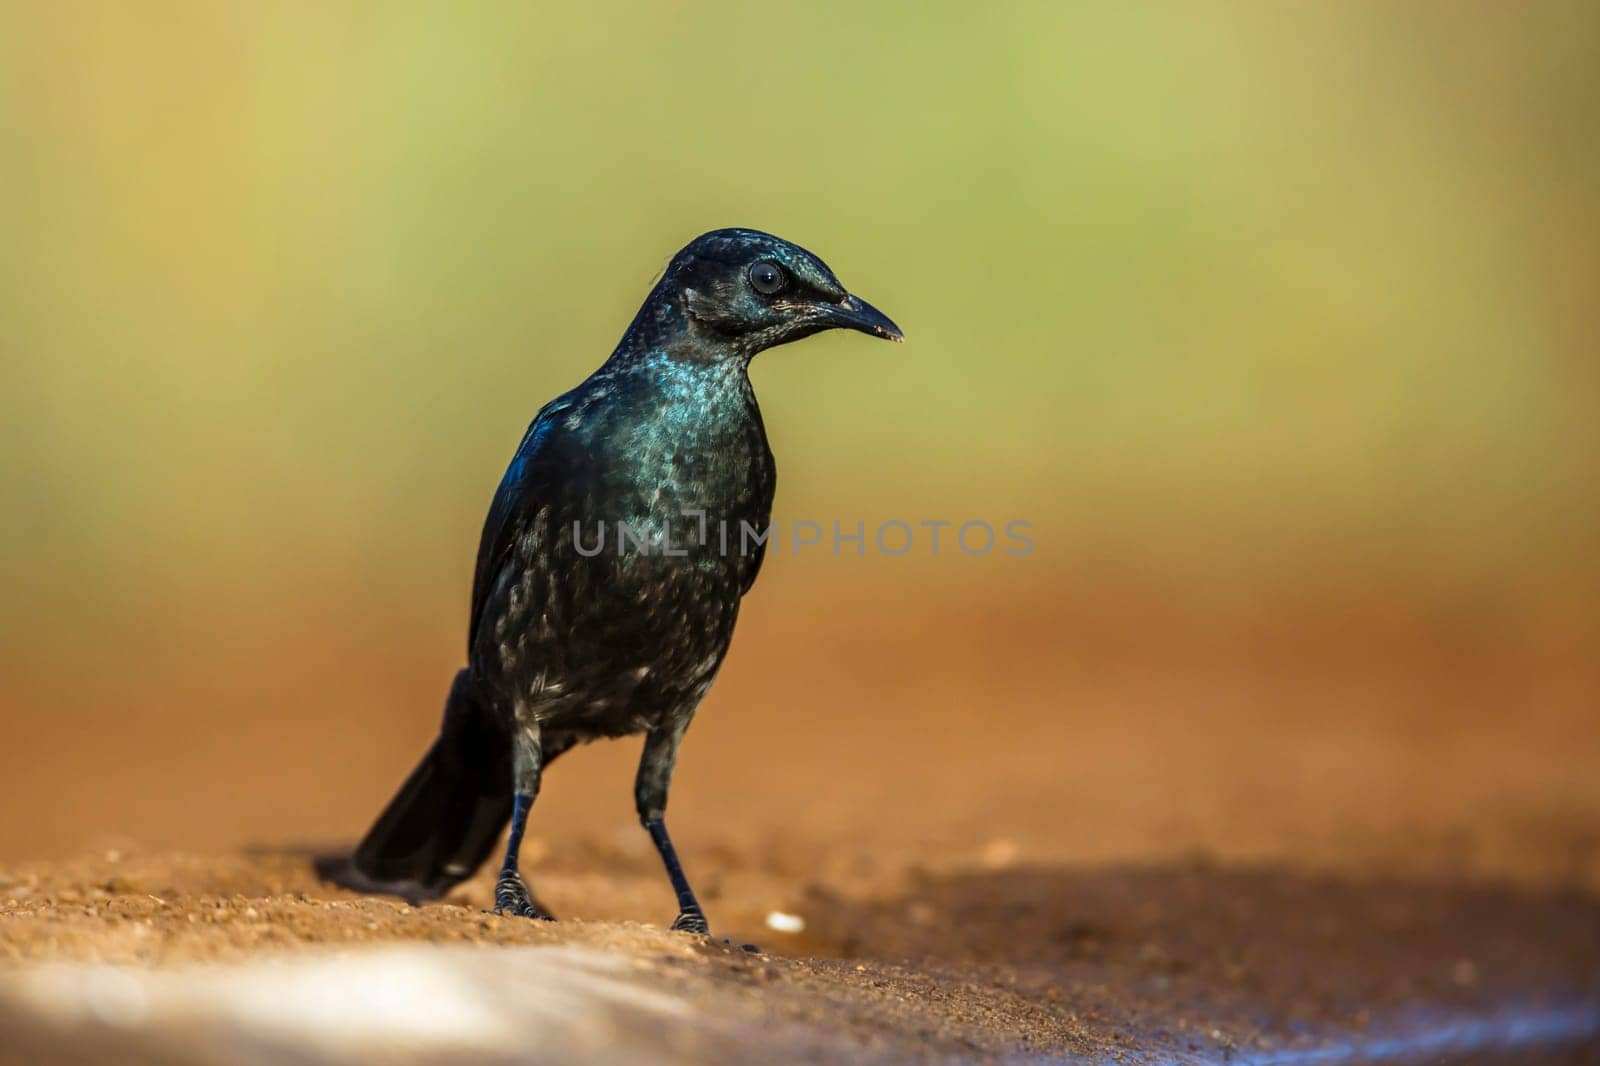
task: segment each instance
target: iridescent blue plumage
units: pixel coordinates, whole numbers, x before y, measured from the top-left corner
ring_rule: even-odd
[[[484,525],[473,584],[467,667],[455,679],[438,740],[338,876],[347,883],[419,897],[438,895],[483,863],[508,817],[513,830],[496,895],[500,911],[547,918],[517,873],[517,849],[545,765],[576,742],[637,732],[647,737],[635,789],[639,816],[659,849],[680,901],[676,928],[705,932],[705,920],[682,873],[663,824],[667,793],[679,742],[726,654],[742,597],[759,573],[765,544],[743,534],[768,528],[776,473],[747,369],[760,350],[840,326],[898,341],[900,332],[884,315],[846,292],[823,262],[799,247],[753,230],[718,230],[700,237],[675,256],[609,359],[582,384],[546,405],[531,424],[497,491]]]

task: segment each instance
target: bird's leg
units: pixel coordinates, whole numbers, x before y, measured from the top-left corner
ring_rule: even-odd
[[[538,723],[522,723],[520,714],[513,745],[513,780],[514,790],[510,832],[505,856],[495,890],[495,913],[550,920],[554,917],[532,896],[519,872],[519,853],[530,810],[539,790],[542,762],[542,747]]]
[[[683,734],[688,724],[687,715],[682,721],[648,733],[636,779],[635,793],[638,813],[660,855],[677,897],[680,912],[670,928],[704,935],[709,933],[707,921],[685,875],[664,823],[664,817],[670,780]]]

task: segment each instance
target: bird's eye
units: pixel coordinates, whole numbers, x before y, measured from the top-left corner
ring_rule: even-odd
[[[787,277],[781,267],[771,260],[761,260],[749,267],[749,277],[752,287],[759,293],[770,296],[782,290],[787,282]]]

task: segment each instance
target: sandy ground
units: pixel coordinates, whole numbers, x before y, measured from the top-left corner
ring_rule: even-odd
[[[256,689],[206,681],[234,712],[220,731],[202,693],[144,683],[160,654],[140,652],[118,690],[139,694],[85,725],[46,671],[18,674],[12,695],[62,710],[29,721],[30,743],[0,753],[13,805],[1,823],[0,927],[0,1051],[12,1061],[480,1061],[1016,1060],[1256,1062],[1594,1062],[1600,1051],[1600,658],[1525,626],[1463,631],[1388,610],[1302,612],[1295,627],[1104,600],[1082,608],[950,603],[885,594],[847,614],[777,582],[785,613],[752,611],[684,750],[669,820],[721,944],[667,933],[672,896],[630,805],[635,743],[601,744],[569,754],[547,776],[524,855],[539,894],[564,920],[552,925],[489,916],[488,873],[423,909],[318,884],[307,855],[357,837],[425,744],[452,661],[449,643],[422,630],[413,646],[355,640],[349,620],[249,654],[304,669]],[[295,1010],[309,987],[333,1027]],[[769,927],[774,911],[804,920],[797,933]],[[210,664],[217,679],[243,672],[242,661]]]
[[[1002,862],[956,875],[909,874],[900,892],[847,896],[813,883],[797,899],[804,932],[761,931],[761,952],[626,921],[532,922],[487,914],[492,884],[481,876],[446,902],[415,908],[393,899],[358,897],[317,883],[303,856],[111,855],[8,869],[0,879],[6,972],[0,979],[0,1050],[18,1062],[123,1060],[134,1049],[151,1062],[228,1061],[246,1047],[263,1060],[356,1062],[376,1055],[414,1061],[749,1061],[752,1057],[923,1060],[1064,1056],[1093,1061],[1354,1061],[1380,1047],[1395,1061],[1594,1061],[1600,1054],[1600,900],[1575,891],[1531,891],[1420,880],[1368,880],[1194,863],[1075,871]],[[660,887],[647,870],[550,872],[540,886],[550,899],[589,898],[597,910],[660,909]],[[737,891],[719,891],[716,911],[731,930],[761,928],[766,917],[750,904],[776,890],[780,874],[736,863]],[[428,952],[382,952],[393,943],[436,946]]]

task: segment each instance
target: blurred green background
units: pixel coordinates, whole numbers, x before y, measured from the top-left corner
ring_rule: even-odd
[[[1199,619],[1230,605],[1267,623],[1368,600],[1486,647],[1542,640],[1577,663],[1599,648],[1600,414],[1600,8],[1593,4],[411,4],[82,3],[0,6],[0,569],[5,715],[41,741],[8,769],[91,739],[113,720],[129,745],[175,702],[211,706],[185,679],[227,663],[226,698],[252,691],[332,718],[322,676],[293,641],[357,627],[371,643],[437,648],[405,713],[423,736],[460,643],[471,556],[487,498],[530,416],[602,361],[668,256],[700,231],[729,224],[765,228],[809,247],[907,330],[903,349],[832,335],[763,355],[753,371],[782,471],[777,507],[786,518],[1031,519],[1039,549],[1026,561],[779,560],[842,611],[915,571],[926,595],[985,604],[995,588],[1047,604],[1190,595]],[[32,848],[47,830],[13,827],[0,843]]]

